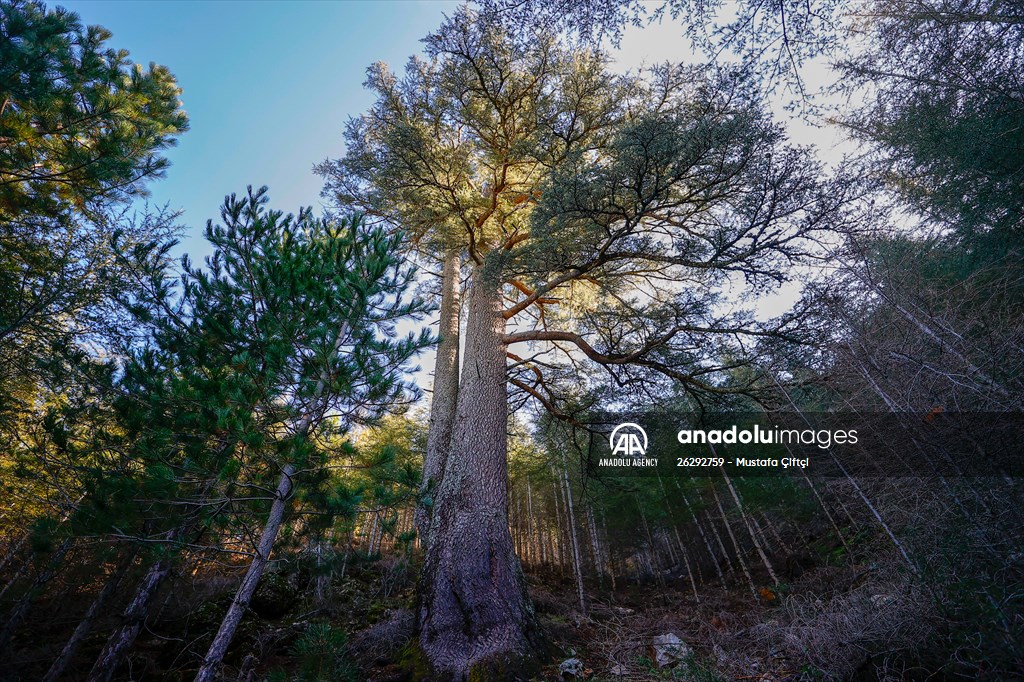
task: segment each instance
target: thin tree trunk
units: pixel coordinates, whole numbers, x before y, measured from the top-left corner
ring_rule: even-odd
[[[53,663],[44,677],[42,682],[56,682],[64,673],[67,667],[74,657],[82,641],[89,635],[96,620],[100,616],[108,601],[116,592],[134,561],[136,555],[134,551],[129,551],[112,573],[97,596],[94,600],[57,658]]]
[[[166,578],[171,574],[174,556],[164,555],[150,566],[122,615],[120,624],[108,638],[103,649],[92,666],[87,682],[106,682],[112,678],[140,631],[153,599]],[[208,499],[218,480],[211,478],[206,481],[197,498],[197,511],[168,532],[166,543],[173,544],[184,538],[186,542],[199,540],[206,530],[198,527],[198,510]],[[229,455],[234,446],[230,443],[225,443],[215,451],[216,459]]]
[[[433,497],[441,482],[450,448],[456,414],[459,382],[460,307],[460,254],[454,250],[447,254],[443,266],[441,282],[442,292],[439,315],[439,341],[436,357],[430,415],[420,494],[415,514],[417,531],[424,549],[429,545],[430,521],[434,502]]]
[[[569,483],[566,460],[563,451],[562,456],[562,477],[568,514],[571,544],[580,611],[582,616],[586,617],[588,613],[586,603],[583,579],[583,571],[581,563],[581,556],[576,528],[574,505],[571,488]]]
[[[286,510],[287,504],[293,490],[294,464],[285,464],[279,479],[271,509],[254,557],[236,594],[204,659],[203,665],[196,676],[195,682],[209,682],[214,679],[234,634],[244,615],[261,578],[271,553]]]
[[[793,548],[787,543],[783,539],[779,531],[771,520],[768,515],[761,511],[760,515],[761,521],[759,522],[755,520],[755,522],[759,527],[762,523],[768,529],[769,533],[786,555],[793,554]]]
[[[53,578],[71,547],[73,543],[71,538],[64,540],[42,568],[28,590],[9,613],[6,622],[0,632],[0,652],[5,651],[13,635],[30,609],[32,602],[46,584]]]
[[[321,609],[327,607],[327,594],[333,573],[333,567],[329,570],[325,570],[324,565],[325,544],[322,537],[317,537],[313,544],[313,550],[315,555],[317,572],[314,580],[313,601],[316,608]],[[332,556],[334,555],[333,543],[326,543]]]
[[[681,553],[683,562],[685,566],[696,602],[700,603],[700,599],[697,587],[697,583],[694,576],[686,550],[678,533],[678,529],[673,528]]]
[[[371,529],[367,551],[367,556],[371,557],[375,554],[377,537],[378,533],[378,528],[380,520],[380,513],[379,510],[374,511],[374,517],[373,525]]]
[[[756,587],[751,574],[743,557],[743,553],[733,532],[729,523],[720,499],[713,485],[712,484],[711,490],[724,525],[730,538],[736,554],[737,559],[746,578],[752,593],[756,598],[757,594]]]
[[[699,604],[700,600],[697,588],[697,583],[691,566],[686,548],[682,540],[678,530],[678,522],[675,517],[675,513],[672,507],[666,488],[660,475],[659,474],[658,480],[667,513],[672,526],[672,530],[675,536],[680,556],[688,575],[695,599]],[[671,548],[671,542],[669,538],[668,544]]]
[[[31,565],[33,556],[31,553],[13,575],[0,591],[0,599],[2,599],[7,592],[9,590],[21,579],[22,575],[27,572]]]
[[[775,585],[780,583],[774,568],[767,555],[763,547],[760,537],[760,533],[756,531],[752,522],[744,507],[734,486],[724,467],[720,467],[728,488],[751,538],[756,550]],[[712,451],[714,454],[714,449],[712,446]]]
[[[713,520],[714,519],[708,519],[708,525],[725,560],[729,575],[734,578],[736,578],[737,570],[720,534]]]
[[[521,496],[516,493],[515,513],[511,521],[511,528],[513,533],[514,545],[521,562],[526,564],[526,560],[522,538],[523,534],[521,530]]]
[[[538,542],[536,520],[534,517],[532,490],[529,476],[526,477],[527,497],[527,524],[530,548],[531,563],[535,565],[538,563],[538,548],[543,552],[543,547],[542,543]]]
[[[26,544],[30,534],[27,532],[22,534],[21,538],[15,542],[10,544],[1,561],[0,559],[0,574],[4,570],[9,562],[17,555]]]
[[[295,463],[287,461],[282,468],[268,518],[256,550],[256,554],[247,571],[205,657],[202,667],[195,678],[196,682],[212,680],[219,668],[236,630],[245,612],[268,562],[289,501],[294,488]],[[298,439],[306,439],[314,425],[314,419],[325,411],[328,399],[327,388],[329,377],[325,368],[318,380],[310,401],[294,426],[292,437]],[[332,355],[337,354],[348,336],[348,325],[344,322],[336,335]]]
[[[103,649],[94,663],[88,677],[88,682],[109,682],[140,631],[152,600],[171,570],[173,563],[171,557],[165,557],[152,564],[137,589],[134,596],[122,615],[121,625],[108,639]],[[171,538],[172,542],[181,529],[176,529]]]
[[[648,565],[651,571],[656,577],[659,583],[664,587],[664,577],[661,572],[660,562],[657,561],[657,556],[652,554],[655,550],[655,545],[644,510],[639,498],[633,497],[638,508],[643,527],[648,541],[644,550],[645,558]]]
[[[970,376],[975,377],[1004,398],[1011,398],[1010,393],[998,382],[978,367],[952,344],[945,341],[939,333],[934,330],[924,321],[908,309],[897,302],[890,292],[872,277],[870,272],[863,272],[856,268],[850,267],[851,271],[870,287],[884,300],[925,336],[932,340],[942,351],[947,351],[963,363],[966,367]],[[946,326],[946,331],[962,342],[963,337]]]
[[[827,451],[834,464],[838,467],[846,480],[851,484],[858,496],[869,510],[916,576],[920,575],[917,566],[910,558],[905,548],[875,506],[864,492],[858,482],[847,470],[829,448]],[[800,409],[796,405],[789,393],[783,389],[776,378],[775,383],[783,393],[792,407],[808,426],[813,426]]]
[[[595,576],[603,582],[604,575],[603,550],[598,539],[596,526],[592,510],[588,504],[585,510],[587,528],[590,541]]]
[[[348,539],[340,573],[340,578],[344,579],[346,575],[347,565],[350,556],[353,550],[355,538],[356,528],[354,522],[352,527],[348,533]]]
[[[724,589],[727,585],[725,576],[720,565],[719,560],[694,510],[676,480],[675,484],[695,525],[718,575]],[[725,559],[728,560],[727,554]]]
[[[557,547],[559,567],[560,573],[564,575],[565,563],[564,558],[563,527],[560,500],[557,481],[559,480],[553,466],[551,467],[552,479],[552,485],[555,514],[555,532],[552,537],[557,539]]]
[[[804,469],[800,468],[801,473],[804,480],[812,492],[833,529],[837,537],[849,555],[851,550],[845,539],[844,535],[814,484]],[[787,452],[792,453],[787,444]]]
[[[616,567],[613,562],[613,555],[610,549],[611,545],[610,544],[607,526],[607,519],[603,509],[601,515],[604,534],[604,547],[609,548],[607,556],[609,567],[609,574],[612,592],[614,592],[616,588]]]

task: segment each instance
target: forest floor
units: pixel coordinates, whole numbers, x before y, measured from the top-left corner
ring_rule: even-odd
[[[842,610],[842,623],[849,623],[851,610],[885,609],[888,598],[862,569],[821,566],[789,584],[753,593],[743,582],[728,590],[707,584],[699,587],[699,601],[682,577],[663,576],[645,583],[620,579],[613,590],[609,582],[587,585],[587,616],[582,616],[571,572],[528,572],[530,591],[541,624],[551,643],[552,657],[540,680],[584,679],[596,682],[656,680],[718,681],[751,680],[774,682],[823,679],[823,671],[807,663],[817,655],[828,659],[830,674],[851,680],[870,657],[857,643],[846,653],[828,637],[850,641],[850,633],[830,633],[824,626],[831,612]],[[313,607],[313,578],[300,572],[272,571],[264,579],[226,659],[225,678],[242,682],[312,680],[379,682],[407,682],[403,655],[412,633],[414,567],[392,558],[349,565],[347,575],[327,588],[324,608]],[[118,679],[191,680],[233,595],[234,579],[216,572],[179,578],[165,596],[161,611],[148,622]],[[37,604],[34,634],[18,642],[20,666],[0,674],[2,680],[37,680],[61,645],[75,614],[87,606],[89,594],[70,594]],[[84,675],[113,623],[102,623],[84,644],[69,679]],[[683,643],[661,667],[656,663],[655,638],[673,636]],[[811,608],[817,620],[800,619],[802,607]],[[567,661],[576,676],[563,676],[559,665]],[[803,637],[813,631],[815,642]]]

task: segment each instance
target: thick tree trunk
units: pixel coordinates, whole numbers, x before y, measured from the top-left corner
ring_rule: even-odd
[[[209,682],[214,679],[226,652],[255,592],[267,564],[283,519],[287,504],[293,488],[292,478],[295,473],[295,467],[289,463],[282,469],[272,506],[254,557],[238,590],[205,657],[203,665],[195,678],[195,682]]]
[[[495,679],[529,678],[537,643],[537,628],[520,564],[513,547],[508,518],[506,354],[502,339],[505,323],[501,313],[502,299],[499,279],[492,272],[496,263],[476,268],[469,297],[466,352],[452,442],[433,511],[429,543],[421,581],[418,610],[419,642],[436,679]]]
[[[442,294],[439,315],[439,331],[440,340],[437,350],[429,425],[419,502],[416,508],[416,527],[424,550],[429,544],[430,521],[434,498],[442,477],[451,443],[457,405],[459,378],[460,313],[460,257],[458,251],[451,251],[445,259],[442,274]]]

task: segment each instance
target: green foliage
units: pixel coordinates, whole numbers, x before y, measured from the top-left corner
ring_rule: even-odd
[[[104,46],[111,33],[100,27],[83,28],[77,16],[61,8],[47,10],[44,4],[30,0],[11,0],[0,3],[0,274],[0,329],[3,391],[8,395],[24,387],[25,375],[32,375],[32,357],[46,357],[47,345],[62,337],[59,333],[77,325],[95,334],[95,318],[75,319],[109,298],[126,273],[109,271],[114,254],[110,234],[119,227],[130,241],[152,239],[167,231],[170,215],[147,216],[134,223],[125,221],[113,209],[144,192],[147,181],[161,177],[169,162],[161,155],[188,126],[175,80],[165,67],[151,64],[147,71],[129,61],[126,52]]]
[[[128,219],[118,210],[133,197],[144,194],[147,181],[161,177],[169,162],[161,155],[188,126],[174,78],[164,66],[152,65],[145,70],[129,61],[126,52],[106,46],[111,33],[100,27],[83,28],[76,14],[33,1],[11,0],[0,3],[0,436],[9,448],[0,469],[13,497],[27,501],[10,509],[23,518],[46,514],[65,515],[83,485],[73,468],[79,460],[96,461],[94,455],[111,426],[109,397],[113,381],[109,364],[97,361],[97,355],[111,352],[117,341],[132,334],[132,324],[114,299],[134,286],[127,258],[116,264],[119,248],[111,239],[117,231],[122,245],[169,238],[174,216],[163,211]],[[63,492],[59,496],[40,494],[38,481],[48,479]]]
[[[310,445],[307,433],[289,435],[289,425],[307,418],[326,435],[346,428],[353,418],[372,419],[388,410],[410,387],[399,374],[406,361],[430,339],[425,335],[396,338],[396,322],[426,310],[420,301],[406,303],[399,300],[412,277],[412,271],[398,271],[395,251],[399,237],[364,229],[356,219],[335,224],[313,218],[307,210],[295,217],[266,209],[266,188],[239,199],[232,194],[221,213],[226,225],[207,224],[206,236],[215,249],[206,269],[193,268],[186,258],[177,291],[167,269],[166,245],[147,245],[146,289],[128,304],[138,320],[150,327],[152,342],[136,351],[126,368],[124,383],[131,397],[122,410],[126,420],[157,445],[177,449],[180,463],[213,471],[230,480],[240,463],[209,447],[211,440],[274,461],[291,461],[303,466],[323,464],[323,455]],[[166,431],[152,427],[169,418],[184,424]],[[182,429],[196,433],[196,442],[181,438]],[[168,431],[178,432],[173,444],[164,439]],[[323,419],[325,412],[340,416],[339,420]],[[255,461],[244,457],[241,464],[251,466]]]
[[[876,146],[876,170],[920,215],[948,226],[967,243],[1003,252],[1014,245],[1024,225],[1021,178],[1024,167],[1024,32],[1020,5],[996,0],[928,0],[917,3],[867,2],[869,48],[841,64],[848,78],[841,86],[868,85],[875,96],[846,122],[856,135]]]
[[[315,622],[310,625],[290,650],[291,655],[299,660],[298,675],[294,678],[303,682],[354,682],[360,678],[358,668],[347,659],[345,651],[346,638],[343,632],[326,622]]]
[[[162,175],[168,162],[158,153],[173,144],[176,136],[188,129],[187,118],[178,101],[180,90],[167,68],[152,64],[147,71],[128,60],[128,52],[104,46],[112,33],[96,25],[84,29],[76,14],[60,8],[48,11],[43,3],[30,0],[8,0],[0,8],[0,124],[0,224],[18,223],[26,228],[69,219],[73,212],[88,212],[143,191],[143,180]]]
[[[192,542],[208,529],[243,529],[265,510],[264,499],[250,491],[274,482],[284,464],[293,464],[312,485],[307,500],[322,516],[307,529],[318,532],[337,515],[352,515],[362,488],[329,477],[330,454],[319,444],[338,441],[354,422],[372,422],[417,391],[403,377],[410,359],[432,340],[427,333],[399,335],[395,325],[427,310],[419,299],[403,300],[414,273],[395,254],[402,236],[367,228],[357,219],[333,222],[314,218],[308,210],[292,217],[267,208],[266,188],[226,200],[222,213],[224,225],[208,224],[206,234],[214,249],[205,269],[195,267],[185,258],[176,274],[167,255],[174,242],[164,239],[126,246],[117,263],[132,273],[137,288],[119,298],[134,320],[136,334],[118,348],[124,362],[108,365],[91,403],[99,414],[86,421],[78,400],[57,403],[43,422],[40,448],[56,448],[61,456],[47,458],[25,451],[22,477],[38,480],[40,461],[53,468],[53,476],[73,479],[81,499],[69,508],[60,533],[159,539],[175,544]],[[390,478],[405,481],[410,472],[400,467]],[[97,363],[91,358],[77,358],[84,369]],[[209,501],[243,498],[230,506]],[[161,543],[146,543],[148,552],[161,547]]]
[[[561,5],[540,0],[482,0],[481,5],[491,10],[515,15],[524,24],[532,27],[538,25],[574,33],[588,42],[609,38],[617,44],[628,26],[640,27],[670,19],[679,24],[679,32],[712,59],[729,52],[758,74],[766,88],[785,87],[804,95],[801,68],[806,61],[834,49],[838,41],[842,13],[847,5],[839,0],[776,0],[769,4],[750,2],[729,3],[722,0],[661,0],[655,3],[636,0],[578,0],[573,3],[572,12],[565,12]]]

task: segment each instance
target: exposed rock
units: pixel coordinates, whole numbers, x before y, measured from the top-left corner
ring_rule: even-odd
[[[882,608],[896,601],[896,597],[888,594],[877,594],[871,596],[871,604],[877,608]]]
[[[584,675],[585,667],[582,661],[577,658],[570,658],[563,661],[558,668],[563,679],[583,679]]]
[[[651,647],[653,651],[653,660],[658,667],[667,667],[673,665],[691,654],[691,648],[672,632],[654,637]]]

